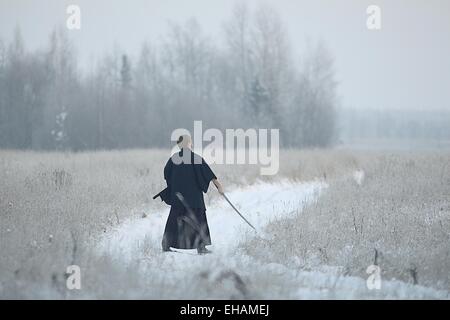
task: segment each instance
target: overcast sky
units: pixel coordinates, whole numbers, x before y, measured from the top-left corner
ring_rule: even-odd
[[[394,108],[444,108],[450,111],[450,0],[266,0],[265,2],[279,12],[285,23],[296,52],[300,53],[307,39],[324,41],[334,56],[342,106],[364,108],[371,107]],[[222,23],[229,17],[234,4],[233,0],[64,0],[0,0],[0,38],[9,42],[15,26],[19,25],[28,48],[41,48],[47,45],[49,33],[55,25],[65,26],[67,4],[78,4],[81,9],[81,30],[67,32],[75,45],[81,60],[85,65],[106,51],[111,51],[115,44],[130,54],[136,54],[144,40],[155,40],[166,31],[167,20],[182,22],[191,17],[196,17],[207,33],[214,37],[222,35]],[[366,7],[372,3],[381,7],[382,30],[371,31],[366,28]],[[248,0],[249,6],[254,8],[259,0]]]

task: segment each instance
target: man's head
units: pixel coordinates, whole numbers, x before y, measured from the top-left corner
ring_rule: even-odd
[[[190,136],[188,135],[181,135],[177,141],[177,144],[180,149],[186,148],[191,149],[192,145],[192,141]]]

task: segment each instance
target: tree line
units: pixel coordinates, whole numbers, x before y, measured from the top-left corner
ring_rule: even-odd
[[[194,18],[182,24],[170,23],[167,32],[158,43],[143,42],[140,53],[133,57],[118,48],[104,55],[91,70],[83,71],[78,64],[76,50],[67,37],[67,30],[54,28],[45,47],[34,51],[27,50],[18,28],[9,44],[0,41],[0,148],[76,150],[154,147],[168,147],[171,130],[181,127],[191,129],[194,120],[202,120],[205,128],[280,128],[280,144],[286,147],[328,146],[336,141],[336,88],[332,57],[323,44],[313,44],[301,56],[293,51],[285,28],[279,15],[271,8],[262,6],[253,11],[244,5],[238,5],[233,10],[228,20],[223,23],[223,38],[211,39]]]
[[[357,140],[424,140],[446,143],[450,140],[450,111],[442,109],[429,108],[417,109],[372,109],[340,108],[337,124],[340,138],[345,143],[350,143]]]

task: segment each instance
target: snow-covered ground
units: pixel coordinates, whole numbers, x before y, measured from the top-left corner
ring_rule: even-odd
[[[259,183],[243,188],[237,188],[227,194],[229,198],[257,229],[257,234],[240,218],[223,199],[208,206],[207,214],[213,245],[208,248],[214,252],[208,255],[198,256],[195,250],[178,250],[172,253],[162,253],[160,249],[162,236],[169,209],[158,212],[149,212],[145,218],[134,218],[124,222],[118,227],[104,234],[96,248],[97,254],[109,256],[122,265],[139,265],[139,270],[134,269],[151,287],[152,279],[164,279],[166,290],[177,290],[182,293],[161,292],[161,297],[188,298],[226,298],[311,299],[408,298],[416,299],[425,298],[448,298],[448,292],[413,285],[397,281],[382,281],[381,290],[368,290],[365,279],[342,275],[342,267],[323,266],[313,271],[305,271],[289,262],[289,268],[283,265],[265,262],[248,256],[239,248],[239,244],[244,243],[254,237],[266,239],[271,236],[264,232],[265,226],[275,219],[280,219],[301,210],[304,204],[311,201],[320,201],[319,194],[328,186],[321,182],[296,183],[285,180],[277,183]],[[198,294],[192,286],[192,277],[197,277],[202,294]],[[202,288],[202,280],[214,285],[209,293]],[[130,298],[138,298],[130,291]],[[154,290],[164,290],[160,286]]]

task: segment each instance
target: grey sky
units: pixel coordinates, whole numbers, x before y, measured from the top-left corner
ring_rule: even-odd
[[[296,52],[300,53],[307,39],[324,41],[335,57],[336,68],[342,105],[361,108],[370,107],[395,108],[444,108],[450,111],[450,1],[441,0],[267,0],[265,2],[278,10],[285,23]],[[164,34],[167,20],[183,21],[193,16],[201,23],[205,31],[213,37],[221,34],[223,21],[228,18],[235,2],[227,0],[131,0],[126,1],[108,0],[0,0],[0,39],[9,40],[15,26],[19,25],[28,47],[32,49],[45,47],[50,31],[56,25],[65,25],[67,4],[78,4],[81,8],[82,30],[68,32],[84,64],[88,64],[105,51],[111,51],[115,44],[130,54],[135,54],[144,40],[157,40],[159,35]],[[369,32],[366,27],[366,7],[371,4],[380,5],[382,12],[382,30]],[[248,0],[249,6],[254,7],[260,0]]]

